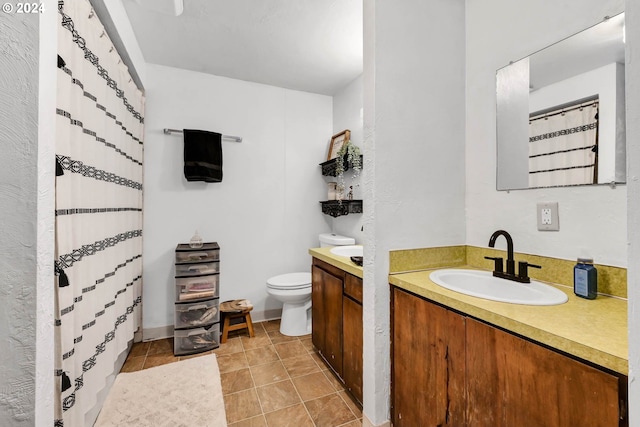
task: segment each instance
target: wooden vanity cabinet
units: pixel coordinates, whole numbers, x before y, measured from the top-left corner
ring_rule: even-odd
[[[557,427],[570,426],[620,426],[619,377],[608,373],[519,337],[471,318],[466,318],[468,425],[482,427],[503,427],[524,425]]]
[[[362,279],[350,274],[314,257],[312,268],[312,341],[321,356],[344,384],[346,388],[358,402],[362,403],[362,371],[363,367],[362,356],[363,349],[362,336]]]
[[[328,264],[319,266],[314,263],[312,270],[312,342],[316,348],[338,376],[342,377],[342,361],[343,290],[344,272],[334,268]]]
[[[515,426],[540,427],[608,427],[628,425],[626,410],[627,393],[626,376],[608,372],[553,350],[446,308],[393,286],[392,292],[392,415],[394,427],[423,425],[428,426],[510,427]]]
[[[408,293],[395,288],[392,297],[392,398],[393,426],[453,426],[458,427],[464,425],[464,404],[462,400],[464,393],[465,370],[464,345],[464,317]]]
[[[362,279],[350,274],[346,274],[344,285],[343,306],[343,377],[346,389],[362,404],[363,388],[362,382],[363,374],[363,318],[362,295]]]

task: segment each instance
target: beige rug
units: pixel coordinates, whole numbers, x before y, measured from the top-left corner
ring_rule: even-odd
[[[199,426],[222,427],[227,426],[219,370],[215,353],[136,372],[118,374],[94,427],[123,427],[128,426],[143,427],[148,426],[156,427],[161,426],[174,427],[181,426],[190,427]]]

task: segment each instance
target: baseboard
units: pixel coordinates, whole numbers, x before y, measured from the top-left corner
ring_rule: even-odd
[[[370,421],[364,413],[363,415],[363,419],[362,426],[365,427],[391,427],[391,422],[388,420],[384,422],[381,424],[375,424]]]
[[[170,325],[161,327],[142,329],[142,341],[150,341],[167,338],[170,338],[174,336],[174,329],[173,325]],[[258,311],[252,311],[251,316],[253,323],[277,319],[281,319],[282,309],[270,309],[272,310]]]
[[[166,338],[170,338],[174,336],[174,328],[172,324],[167,326],[160,327],[143,329],[142,336],[143,334],[142,341],[151,341]]]
[[[270,309],[272,310],[258,311],[251,311],[251,317],[253,322],[259,322],[271,320],[280,319],[282,314],[282,309]]]

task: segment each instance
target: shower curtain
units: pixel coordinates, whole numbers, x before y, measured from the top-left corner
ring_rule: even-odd
[[[140,323],[142,257],[142,182],[144,97],[134,83],[88,0],[58,1],[60,27],[58,34],[56,153],[56,290],[55,344],[56,366],[56,426],[85,426],[85,415],[97,404],[97,396],[104,388],[118,358],[126,349]]]
[[[529,162],[529,188],[542,187],[587,184],[597,183],[598,110],[598,102],[591,101],[586,105],[581,105],[574,107],[568,107],[530,119]]]

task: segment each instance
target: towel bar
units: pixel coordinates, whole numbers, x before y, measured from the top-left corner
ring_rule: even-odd
[[[242,142],[242,137],[225,135],[222,135],[223,140],[226,140],[239,143]],[[170,134],[177,133],[182,134],[183,132],[182,130],[176,129],[164,128],[163,132],[168,135]]]

